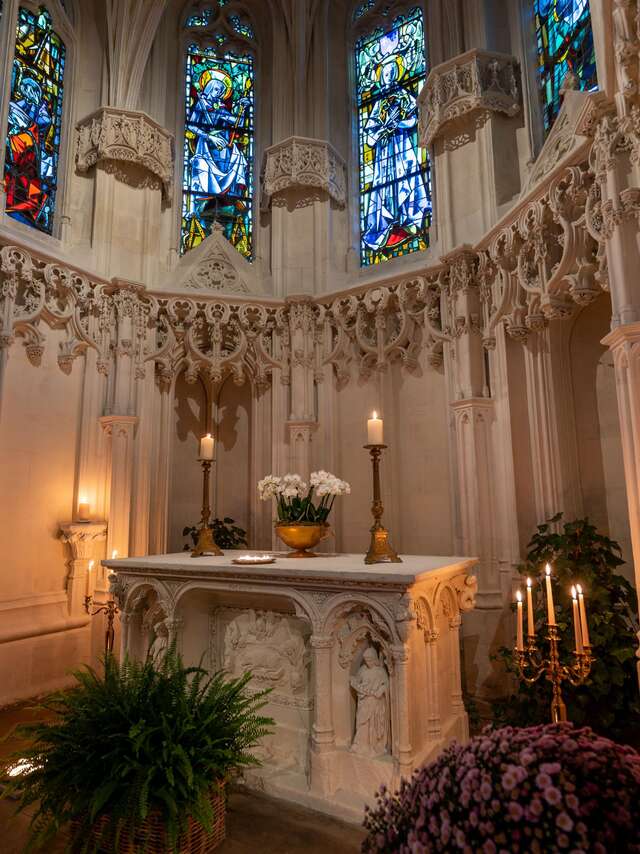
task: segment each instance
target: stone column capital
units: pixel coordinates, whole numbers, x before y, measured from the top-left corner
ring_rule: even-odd
[[[126,165],[138,166],[146,176],[137,185],[161,189],[166,203],[171,204],[174,167],[174,136],[143,112],[108,106],[103,106],[77,123],[76,169],[83,174],[99,162],[109,171],[126,179]]]
[[[59,522],[60,534],[62,541],[70,546],[73,560],[90,560],[93,556],[95,543],[105,540],[107,529],[107,523],[100,521],[94,522]]]
[[[341,207],[346,206],[346,169],[344,160],[330,143],[324,140],[295,136],[291,136],[265,150],[263,187],[266,197],[273,198],[289,190],[311,188],[324,191]]]
[[[520,111],[520,92],[518,82],[519,65],[516,58],[505,54],[477,49],[473,49],[433,67],[419,96],[419,109],[420,113],[419,132],[421,145],[428,147],[453,123],[463,125],[470,122],[482,124],[490,112],[499,112],[513,117]],[[464,139],[464,134],[457,134],[460,138]]]

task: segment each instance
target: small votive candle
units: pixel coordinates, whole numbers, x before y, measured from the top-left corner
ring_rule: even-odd
[[[200,439],[200,447],[199,458],[202,460],[213,460],[214,456],[214,447],[215,441],[211,434],[208,434]]]
[[[517,604],[517,635],[516,648],[519,652],[524,650],[523,637],[523,609],[522,594],[519,589],[516,594]]]
[[[379,418],[376,411],[373,411],[372,416],[367,422],[367,437],[369,445],[383,445],[383,420]]]
[[[547,563],[545,568],[547,601],[547,612],[548,616],[547,621],[550,626],[556,626],[554,605],[552,592],[551,577],[551,566]]]
[[[78,520],[83,521],[89,521],[91,508],[90,504],[87,497],[83,496],[79,498],[78,509]]]

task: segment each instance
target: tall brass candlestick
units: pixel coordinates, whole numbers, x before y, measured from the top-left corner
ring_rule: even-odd
[[[210,515],[211,511],[209,502],[210,500],[210,473],[212,465],[212,460],[206,459],[200,459],[203,470],[203,492],[201,522],[199,530],[197,543],[191,554],[192,558],[207,555],[221,556],[223,553],[214,541],[212,531],[209,525]]]
[[[368,552],[364,560],[365,564],[385,563],[390,562],[397,563],[402,561],[390,544],[388,532],[382,524],[383,504],[381,499],[380,476],[380,459],[382,452],[387,446],[383,444],[370,444],[363,446],[370,452],[373,471],[373,500],[371,511],[374,518],[374,523],[371,529],[371,540]]]

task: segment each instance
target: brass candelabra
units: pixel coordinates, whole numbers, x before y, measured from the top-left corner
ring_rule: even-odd
[[[549,654],[546,658],[537,647],[535,636],[529,635],[527,638],[526,647],[521,649],[515,648],[515,654],[520,676],[526,684],[534,684],[543,676],[552,684],[551,721],[555,723],[567,720],[566,706],[562,698],[561,686],[564,680],[575,686],[584,684],[590,673],[594,658],[591,653],[591,647],[587,645],[582,646],[582,651],[574,650],[574,665],[563,665],[560,661],[558,648],[559,634],[557,625],[547,624],[547,638],[549,642]]]
[[[84,605],[86,613],[93,617],[101,613],[105,613],[107,622],[105,632],[105,654],[109,654],[113,652],[114,647],[115,633],[114,626],[115,616],[120,612],[114,599],[111,598],[105,603],[98,604],[92,611],[93,601],[93,596],[87,594],[84,599]]]
[[[372,462],[373,478],[373,502],[371,507],[374,523],[370,530],[371,538],[369,549],[364,560],[365,564],[387,563],[391,562],[398,563],[402,561],[390,544],[388,530],[382,525],[383,505],[381,498],[380,473],[380,459],[383,451],[387,446],[383,444],[366,444],[365,449],[369,450]]]
[[[192,558],[207,555],[221,556],[223,553],[214,541],[212,531],[209,525],[211,511],[210,504],[210,474],[213,460],[208,459],[200,459],[203,470],[203,491],[201,521],[196,545],[191,554]]]

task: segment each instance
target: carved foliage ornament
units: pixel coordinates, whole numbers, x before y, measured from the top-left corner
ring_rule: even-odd
[[[342,208],[346,203],[346,176],[344,160],[328,142],[301,137],[291,137],[265,151],[264,192],[269,198],[293,188],[316,188],[324,191]]]

